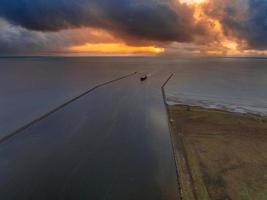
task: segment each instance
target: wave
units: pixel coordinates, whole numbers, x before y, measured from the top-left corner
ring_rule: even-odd
[[[168,105],[180,105],[199,106],[204,108],[217,109],[225,110],[227,111],[239,113],[248,113],[260,115],[265,116],[267,116],[267,105],[263,104],[259,102],[249,103],[250,102],[243,103],[237,102],[237,98],[236,101],[227,101],[219,100],[219,98],[208,98],[196,96],[194,97],[190,96],[186,96],[180,95],[180,97],[177,96],[179,95],[173,95],[167,94],[166,101]]]

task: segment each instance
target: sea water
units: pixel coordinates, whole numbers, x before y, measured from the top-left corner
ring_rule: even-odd
[[[148,85],[150,80],[156,73],[175,74],[165,87],[167,98],[169,104],[181,104],[196,105],[213,108],[218,108],[238,112],[250,112],[265,115],[267,115],[267,59],[259,58],[186,58],[164,57],[85,57],[81,58],[69,57],[40,57],[0,58],[0,135],[7,134],[15,130],[77,96],[96,85],[136,71],[142,74],[149,74]]]

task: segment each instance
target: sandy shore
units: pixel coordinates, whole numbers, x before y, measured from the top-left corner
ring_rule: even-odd
[[[224,200],[228,199],[237,200],[260,200],[267,199],[267,117],[257,116],[257,115],[233,113],[221,110],[184,106],[169,106],[168,108],[177,165],[181,190],[183,198],[188,200],[195,199],[199,199]]]

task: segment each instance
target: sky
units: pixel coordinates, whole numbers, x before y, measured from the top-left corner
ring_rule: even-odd
[[[0,9],[0,55],[33,55],[58,54],[99,55],[198,55],[254,56],[258,55],[263,56],[267,55],[267,0],[1,0]]]

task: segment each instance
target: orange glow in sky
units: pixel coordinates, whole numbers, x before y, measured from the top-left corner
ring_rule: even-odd
[[[67,49],[69,52],[78,53],[85,53],[114,54],[159,54],[164,52],[165,50],[166,49],[154,46],[130,46],[126,44],[122,43],[95,43],[97,44],[92,43],[88,43],[83,45],[77,46],[72,46]]]
[[[205,6],[207,6],[209,2],[209,0],[178,0],[182,3],[185,3],[194,8],[194,20],[196,24],[200,23],[201,24],[207,24],[208,26],[207,30],[208,30],[210,37],[214,38],[215,41],[214,44],[210,44],[206,51],[207,54],[220,54],[235,55],[240,53],[240,48],[239,50],[240,42],[242,41],[239,41],[235,38],[230,38],[226,36],[224,31],[223,26],[219,20],[214,18],[210,16],[205,13]]]
[[[206,2],[208,0],[180,0],[181,3],[194,4],[201,4]]]
[[[207,13],[207,9],[214,7],[210,0],[176,0],[182,3],[184,3],[191,7],[193,11],[193,19],[196,26],[201,25],[205,26],[205,30],[207,33],[204,38],[200,36],[196,35],[193,41],[198,45],[200,45],[199,50],[195,50],[200,54],[217,55],[239,55],[253,53],[262,53],[262,51],[245,51],[246,43],[238,38],[226,35],[223,25],[220,20],[212,16]],[[90,28],[78,30],[77,32],[77,38],[83,38],[80,42],[81,45],[70,46],[63,50],[72,53],[91,54],[110,55],[156,55],[161,54],[169,52],[168,45],[165,45],[164,48],[158,46],[157,43],[153,44],[140,46],[138,45],[127,45],[122,39],[117,37],[111,33],[102,29]]]

